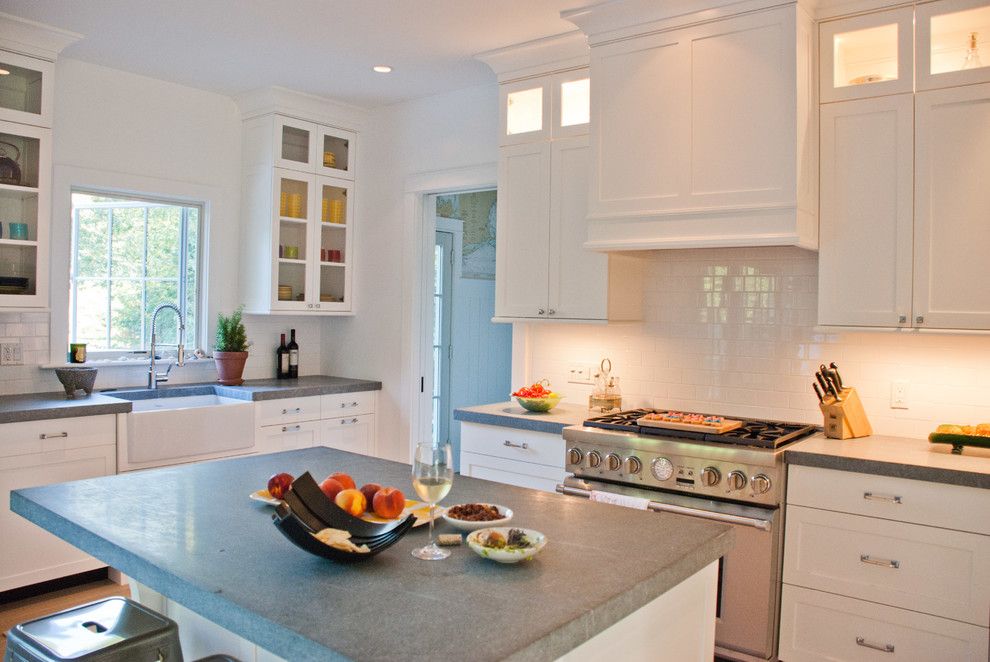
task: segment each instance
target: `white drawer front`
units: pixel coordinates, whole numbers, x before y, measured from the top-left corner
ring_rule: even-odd
[[[988,629],[982,627],[784,584],[782,592],[779,657],[783,662],[861,662],[880,662],[887,660],[902,662],[971,662],[988,659]]]
[[[354,392],[352,393],[334,394],[322,396],[321,405],[323,418],[369,414],[374,413],[375,409],[375,392]]]
[[[4,440],[0,446],[0,457],[5,457],[44,452],[59,451],[116,443],[116,416],[112,414],[94,416],[54,419],[4,424],[0,425],[0,439]]]
[[[317,420],[321,418],[321,409],[320,396],[310,396],[308,397],[261,401],[255,403],[256,409],[256,427],[266,426],[293,422]]]
[[[337,449],[367,455],[373,455],[372,441],[374,437],[375,415],[363,415],[324,420],[322,424],[321,439],[321,445]]]
[[[461,451],[460,458],[460,470],[462,475],[548,492],[555,492],[556,485],[562,482],[566,474],[565,470],[543,465],[511,460],[468,452]]]
[[[980,535],[793,506],[787,506],[784,567],[783,576],[786,583],[849,596],[986,626],[990,617],[990,537]]]
[[[261,453],[268,453],[312,447],[319,442],[320,434],[320,421],[309,421],[297,423],[286,423],[282,425],[270,426],[259,428],[256,434],[256,452]]]
[[[990,535],[990,517],[973,517],[974,513],[990,513],[990,490],[899,478],[871,475],[796,465],[790,465],[788,476],[787,503],[823,509],[941,527]]]
[[[565,462],[565,445],[561,436],[544,433],[521,430],[511,428],[461,422],[461,451],[498,457],[528,463],[535,463],[563,469]]]

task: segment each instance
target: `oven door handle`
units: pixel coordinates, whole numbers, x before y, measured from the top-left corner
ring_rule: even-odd
[[[760,530],[767,531],[771,530],[771,521],[743,516],[720,513],[653,501],[649,501],[648,507],[650,511],[661,512],[666,512],[696,517],[724,523],[741,525],[755,528]],[[561,494],[586,498],[591,498],[591,491],[558,484],[555,490]]]

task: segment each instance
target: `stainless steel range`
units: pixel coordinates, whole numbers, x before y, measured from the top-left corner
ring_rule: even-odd
[[[649,414],[664,414],[652,409],[636,409],[589,418],[581,425],[564,428],[563,435],[567,447],[566,468],[569,474],[557,492],[657,511],[704,518],[732,524],[736,530],[736,547],[720,561],[715,653],[723,657],[739,660],[775,660],[782,539],[781,505],[785,494],[785,470],[782,451],[788,444],[811,435],[820,429],[812,425],[743,419],[740,427],[721,433],[655,427],[637,422]],[[710,422],[719,418],[703,415]]]

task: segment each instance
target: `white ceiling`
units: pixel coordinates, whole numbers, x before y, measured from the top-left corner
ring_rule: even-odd
[[[479,52],[576,29],[558,16],[561,10],[589,4],[589,0],[0,0],[0,11],[83,34],[85,38],[63,51],[64,56],[229,95],[274,84],[367,107],[377,106],[495,81],[494,73],[471,56]],[[394,66],[393,74],[372,73],[371,66],[382,63]]]

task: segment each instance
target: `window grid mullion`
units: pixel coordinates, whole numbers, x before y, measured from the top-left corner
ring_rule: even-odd
[[[144,244],[142,255],[141,302],[141,315],[140,313],[141,326],[140,347],[142,351],[147,348],[150,353],[150,346],[146,345],[147,323],[147,282],[148,274],[147,269],[148,253],[149,207],[144,207],[144,230],[143,234]],[[154,330],[152,327],[151,331],[153,334]]]
[[[114,221],[114,210],[111,208],[108,220],[107,243],[106,289],[107,293],[106,302],[106,348],[112,347],[111,336],[112,338],[112,278],[113,258],[112,253]]]

